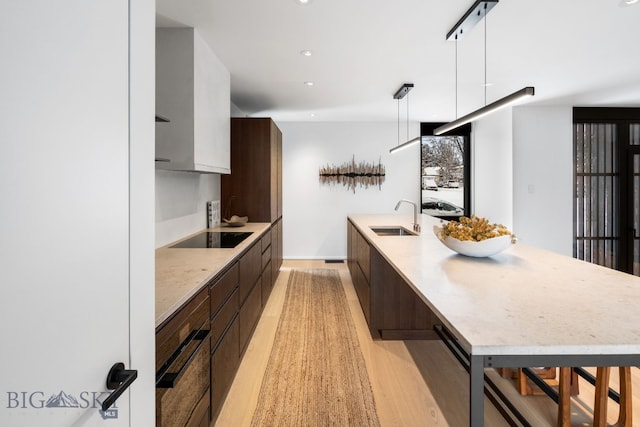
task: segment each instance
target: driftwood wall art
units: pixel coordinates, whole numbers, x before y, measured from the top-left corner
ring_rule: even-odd
[[[372,186],[376,186],[380,189],[385,179],[385,168],[379,159],[378,164],[362,162],[356,163],[354,155],[351,161],[342,164],[338,166],[332,165],[327,165],[320,168],[319,173],[319,179],[321,184],[332,185],[341,184],[354,192],[357,186],[365,188]]]

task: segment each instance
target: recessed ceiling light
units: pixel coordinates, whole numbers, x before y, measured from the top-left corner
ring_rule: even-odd
[[[308,57],[312,56],[312,51],[310,50],[304,50],[300,51],[300,54],[304,56]]]
[[[314,82],[310,81],[305,81],[304,84],[308,86],[313,86],[314,84]]]
[[[306,5],[311,4],[313,0],[294,0],[297,4],[302,5]]]
[[[629,5],[637,3],[640,0],[625,0],[625,3]]]
[[[310,113],[310,117],[312,118],[316,116],[315,115],[314,113]]]

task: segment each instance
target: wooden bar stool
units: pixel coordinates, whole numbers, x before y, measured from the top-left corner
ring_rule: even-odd
[[[607,414],[610,367],[598,367],[596,375],[596,386],[594,406],[594,416],[593,427],[605,427],[608,425],[606,420]],[[561,367],[559,377],[558,415],[557,422],[557,427],[571,427],[570,401],[572,376],[575,374],[571,367]],[[614,425],[614,427],[632,427],[632,402],[631,379],[630,367],[619,367],[620,383],[620,401],[618,421]]]
[[[607,414],[608,394],[610,371],[610,367],[598,367],[596,377],[596,390],[594,408],[594,427],[607,427]],[[628,427],[632,426],[632,402],[631,379],[630,367],[619,367],[620,385],[620,389],[619,393],[620,397],[618,421],[612,426],[617,427]]]

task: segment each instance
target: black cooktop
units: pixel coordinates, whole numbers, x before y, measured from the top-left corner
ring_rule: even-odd
[[[208,232],[203,232],[193,237],[169,247],[171,248],[233,248],[247,238],[252,232]]]

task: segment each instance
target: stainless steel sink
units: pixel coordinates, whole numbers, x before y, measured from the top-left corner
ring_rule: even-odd
[[[382,236],[416,236],[417,234],[401,226],[377,226],[375,227],[370,227],[372,231],[374,231],[377,235]]]

